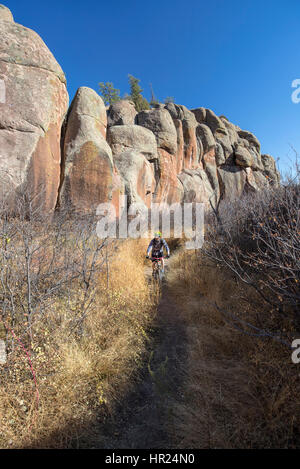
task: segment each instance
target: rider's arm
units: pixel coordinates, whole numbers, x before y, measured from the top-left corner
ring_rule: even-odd
[[[170,251],[169,247],[167,243],[163,238],[162,240],[163,244],[167,252],[167,255],[170,256]]]
[[[152,239],[148,247],[147,252],[147,256],[149,256],[151,250],[153,245],[153,241]]]

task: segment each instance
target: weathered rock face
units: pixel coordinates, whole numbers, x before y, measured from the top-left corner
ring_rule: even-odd
[[[56,204],[58,190],[60,179],[60,139],[61,125],[68,107],[68,98],[65,77],[60,67],[47,47],[39,36],[33,31],[13,22],[13,18],[9,10],[0,6],[0,79],[3,85],[3,98],[0,102],[0,185],[1,195],[8,197],[14,206],[18,190],[26,191],[34,201],[34,205],[38,205],[46,212],[53,210]]]
[[[122,100],[113,104],[107,111],[100,96],[90,88],[80,87],[65,118],[68,102],[65,77],[54,57],[39,36],[34,32],[15,23],[11,12],[0,4],[0,193],[14,205],[19,192],[26,189],[45,212],[53,211],[55,207],[67,207],[77,211],[94,212],[100,203],[112,201],[118,211],[120,195],[127,193],[129,203],[138,202],[148,207],[154,202],[204,202],[206,206],[215,205],[223,198],[239,197],[246,191],[257,191],[271,184],[279,184],[279,176],[274,159],[269,155],[262,155],[258,139],[250,132],[243,130],[229,121],[225,116],[217,116],[212,110],[200,107],[191,111],[184,106],[173,103],[155,105],[153,109],[137,113],[131,100]]]
[[[181,183],[177,176],[176,168],[177,164],[176,155],[173,155],[163,149],[159,148],[158,150],[159,156],[159,165],[156,171],[156,179],[157,183],[154,200],[156,202],[162,202],[170,204],[174,203],[179,202],[183,199],[183,188]]]
[[[203,151],[203,147],[197,139],[196,133],[196,129],[198,125],[197,121],[193,113],[184,106],[174,105],[177,110],[177,119],[175,119],[177,126],[182,126],[183,150],[183,154],[182,159],[183,159],[182,169],[195,169],[199,167],[199,161],[202,155]],[[182,157],[178,151],[181,144],[179,137],[177,155],[177,159]]]
[[[183,202],[194,202],[205,203],[208,207],[211,199],[213,204],[215,200],[215,195],[206,173],[202,168],[197,170],[184,170],[178,177],[182,183],[184,192],[183,198]]]
[[[118,125],[109,128],[107,138],[107,140],[111,148],[114,156],[128,149],[133,149],[139,153],[143,154],[150,162],[158,157],[156,140],[154,134],[146,128],[136,125]]]
[[[121,100],[111,105],[109,109],[107,114],[108,126],[125,125],[133,125],[135,122],[135,118],[137,114],[133,102],[126,100]]]
[[[221,144],[217,142],[216,144],[215,151],[215,157],[217,166],[220,166],[225,163],[225,157],[223,148]]]
[[[206,109],[202,107],[199,108],[190,110],[194,114],[196,119],[198,123],[204,123],[206,119]]]
[[[216,137],[222,137],[222,135],[227,135],[226,129],[224,124],[222,120],[212,111],[208,109],[206,109],[206,117],[205,121],[207,125],[208,125],[212,132]]]
[[[128,197],[128,202],[131,206],[132,203],[138,203],[149,208],[153,199],[153,195],[155,188],[155,180],[153,170],[150,163],[148,161],[142,154],[133,149],[131,150],[127,150],[114,156],[114,160],[118,170],[125,184],[125,192]]]
[[[197,137],[199,138],[199,142],[201,142],[204,154],[215,148],[216,142],[210,129],[207,125],[203,124],[199,124],[197,127],[196,132]]]
[[[246,172],[241,168],[237,166],[228,166],[224,165],[223,167],[218,168],[218,172],[220,184],[220,189],[221,195],[223,199],[228,199],[241,196],[244,190],[246,181]]]
[[[65,131],[63,147],[62,175],[59,202],[59,206],[68,207],[74,210],[87,212],[96,210],[97,206],[101,203],[112,200],[114,170],[111,149],[106,141],[106,112],[104,104],[100,96],[90,88],[83,87],[78,90],[70,108]]]
[[[149,111],[143,111],[138,114],[136,118],[136,122],[141,125],[152,131],[156,137],[158,152],[158,163],[155,167],[155,171],[156,187],[154,195],[154,202],[160,202],[173,203],[182,201],[183,191],[182,185],[177,177],[183,163],[183,153],[178,155],[178,134],[172,118],[169,112],[161,106]]]
[[[107,139],[112,151],[114,162],[124,182],[125,192],[128,197],[128,203],[139,203],[144,205],[150,207],[155,189],[156,183],[154,174],[155,172],[153,163],[158,160],[157,146],[154,134],[146,128],[136,125],[117,125],[109,128],[108,132]]]
[[[280,176],[278,170],[277,170],[275,161],[273,157],[267,154],[263,154],[262,156],[261,154],[261,159],[263,167],[263,175],[273,184],[279,184],[280,178]]]
[[[238,166],[245,167],[245,168],[250,167],[253,165],[253,157],[249,151],[248,152],[247,148],[240,146],[242,145],[237,145],[235,149],[235,153],[236,163]]]
[[[12,22],[14,21],[13,16],[10,10],[6,7],[5,6],[0,4],[0,21],[3,20]]]
[[[172,154],[176,154],[177,148],[177,134],[175,126],[171,117],[169,113],[166,109],[151,109],[153,110],[143,111],[137,115],[136,120],[137,124],[147,128],[153,132],[156,138],[158,147]]]

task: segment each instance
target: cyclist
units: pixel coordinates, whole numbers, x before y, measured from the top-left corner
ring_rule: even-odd
[[[149,259],[149,255],[152,249],[151,261],[152,259],[152,267],[154,271],[154,258],[159,258],[161,263],[162,269],[162,273],[164,273],[164,265],[163,250],[164,246],[167,252],[167,258],[169,258],[170,254],[170,250],[168,245],[166,241],[162,238],[162,233],[158,231],[159,232],[155,232],[154,237],[151,241],[148,247],[147,252],[146,258]]]

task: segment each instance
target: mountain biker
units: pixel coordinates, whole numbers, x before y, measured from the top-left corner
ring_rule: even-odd
[[[162,233],[158,231],[159,232],[155,232],[154,237],[151,241],[148,247],[147,252],[146,258],[149,259],[149,255],[151,250],[152,250],[151,258],[152,262],[152,267],[154,271],[154,258],[159,258],[161,263],[162,269],[162,273],[164,273],[164,265],[163,250],[164,246],[167,252],[167,258],[169,258],[170,254],[170,250],[168,245],[166,241],[162,238]]]

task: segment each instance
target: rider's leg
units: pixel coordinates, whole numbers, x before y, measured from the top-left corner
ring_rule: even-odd
[[[164,272],[164,259],[162,256],[161,260],[162,272]]]

